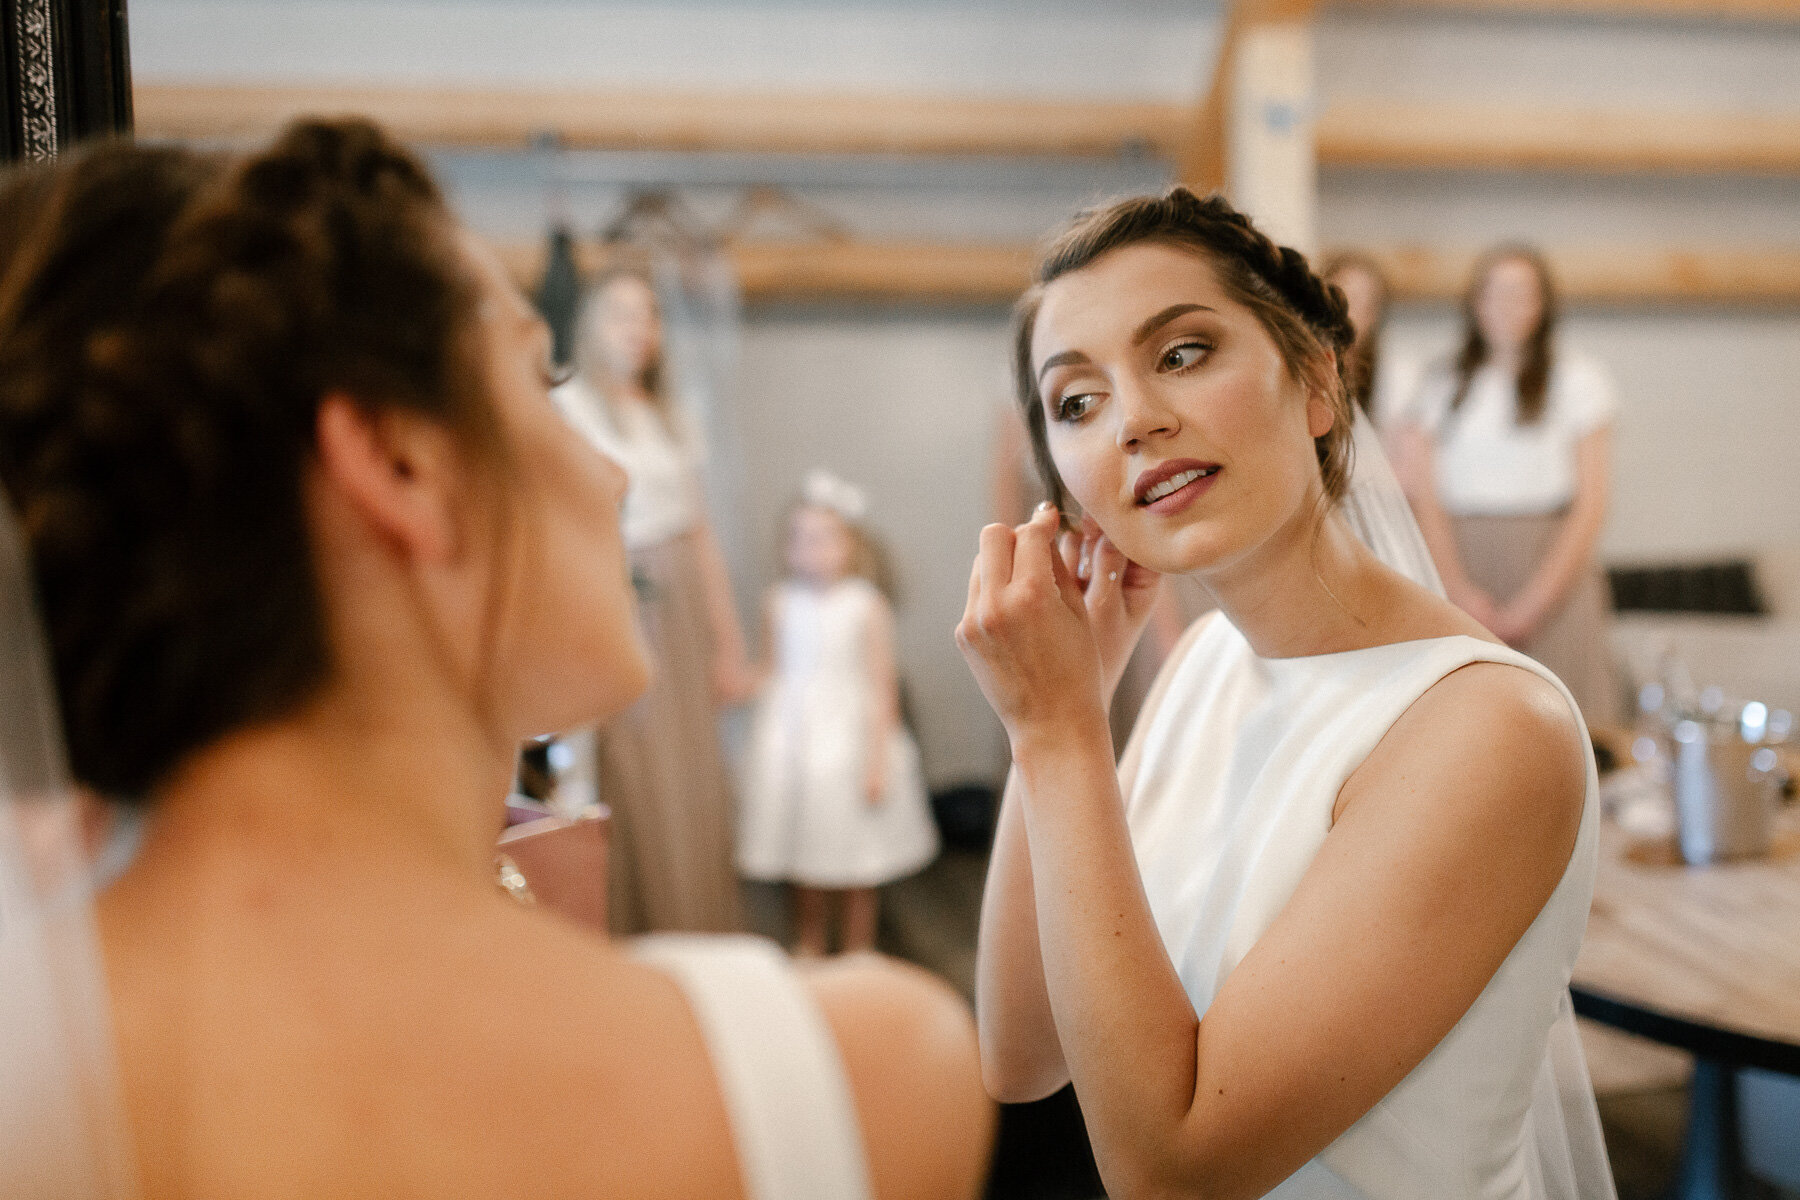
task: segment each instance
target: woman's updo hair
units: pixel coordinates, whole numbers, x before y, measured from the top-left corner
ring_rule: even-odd
[[[417,158],[365,120],[296,122],[263,152],[241,158],[104,143],[0,179],[0,479],[22,525],[44,614],[73,771],[83,784],[123,799],[143,798],[190,753],[231,731],[288,714],[312,696],[332,670],[303,500],[321,397],[338,391],[367,409],[404,408],[442,421],[473,449],[498,445],[472,337],[476,294],[440,191]]]
[[[1327,502],[1340,500],[1348,481],[1352,455],[1351,412],[1342,374],[1345,353],[1355,338],[1342,292],[1313,272],[1302,253],[1276,244],[1220,196],[1199,197],[1179,185],[1158,196],[1135,197],[1084,210],[1051,242],[1040,263],[1033,283],[1015,307],[1014,372],[1017,397],[1030,434],[1034,458],[1051,500],[1067,512],[1068,496],[1048,450],[1045,409],[1038,391],[1031,353],[1034,324],[1046,285],[1114,250],[1138,243],[1158,243],[1196,251],[1211,264],[1227,294],[1250,310],[1271,335],[1292,377],[1316,389],[1335,415],[1332,429],[1314,440]],[[1338,368],[1327,373],[1328,354],[1336,351]]]

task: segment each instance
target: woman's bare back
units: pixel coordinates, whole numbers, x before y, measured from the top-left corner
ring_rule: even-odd
[[[159,869],[120,882],[101,902],[124,1089],[147,1197],[580,1197],[649,1195],[735,1198],[744,1195],[727,1114],[699,1026],[672,979],[572,925],[461,881],[390,871],[343,875],[327,890],[304,871],[268,873],[217,861],[179,873]],[[920,973],[873,961],[834,968],[811,982],[846,1063],[879,1196],[972,1196],[983,1169],[991,1115],[974,1072],[973,1034],[960,1001]]]

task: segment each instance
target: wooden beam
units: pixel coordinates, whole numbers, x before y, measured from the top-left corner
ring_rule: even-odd
[[[1319,0],[1229,0],[1217,61],[1207,91],[1198,109],[1183,123],[1183,135],[1176,160],[1178,180],[1202,194],[1224,189],[1226,178],[1226,132],[1229,124],[1231,90],[1235,73],[1238,47],[1247,30],[1257,25],[1310,21]]]
[[[829,300],[953,304],[1010,304],[1028,286],[1038,253],[1032,245],[836,241],[747,243],[727,247],[742,293],[748,302]],[[501,255],[522,285],[534,285],[542,270],[543,254],[541,245],[500,245]],[[606,264],[602,247],[583,243],[577,256],[582,271],[590,276]]]
[[[958,303],[1011,303],[1028,287],[1038,255],[1035,247],[1014,245],[935,245],[845,242],[823,246],[803,244],[745,244],[729,249],[745,296],[750,300],[850,298]]]
[[[1648,305],[1677,304],[1787,307],[1800,305],[1800,247],[1731,250],[1600,246],[1567,246],[1545,249],[1561,296],[1570,303]],[[1458,301],[1466,287],[1479,250],[1392,246],[1365,250],[1383,267],[1397,300]]]
[[[180,140],[261,138],[297,115],[359,113],[376,118],[406,141],[439,145],[523,147],[548,133],[572,148],[844,153],[855,152],[1104,156],[1146,153],[1173,157],[1188,116],[1185,106],[1155,103],[1092,103],[861,94],[683,94],[650,92],[359,86],[279,86],[138,82],[133,96],[139,135]]]
[[[1800,117],[1763,114],[1572,110],[1538,107],[1361,100],[1336,101],[1321,114],[1316,128],[1319,162],[1325,166],[1413,169],[1568,170],[1588,172],[1745,173],[1800,174]]]
[[[1800,5],[1793,0],[1334,0],[1333,8],[1406,12],[1454,12],[1496,15],[1606,16],[1651,20],[1789,22],[1800,21]]]
[[[746,299],[752,302],[815,300],[1010,304],[1028,284],[1038,250],[1025,244],[941,244],[848,241],[813,243],[747,243],[728,248]],[[1800,307],[1800,246],[1734,250],[1628,246],[1570,246],[1546,250],[1563,296],[1574,303],[1638,305],[1667,304]],[[1364,249],[1383,267],[1398,300],[1454,301],[1460,297],[1478,253],[1477,249],[1395,245]],[[542,245],[510,244],[499,247],[516,279],[530,287],[542,271]],[[603,265],[604,250],[585,242],[580,252],[581,268],[590,275]]]

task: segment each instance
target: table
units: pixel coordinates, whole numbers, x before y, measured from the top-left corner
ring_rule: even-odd
[[[1800,1076],[1800,809],[1788,808],[1779,819],[1771,853],[1765,859],[1695,868],[1682,865],[1672,840],[1634,841],[1610,822],[1603,822],[1594,903],[1571,989],[1578,1014],[1690,1051],[1695,1057],[1688,1128],[1674,1194],[1684,1200],[1719,1200],[1739,1194],[1735,1113],[1736,1071],[1747,1066]]]

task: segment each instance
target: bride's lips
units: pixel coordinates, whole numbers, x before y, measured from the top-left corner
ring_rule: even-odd
[[[1172,514],[1186,507],[1211,487],[1221,468],[1219,464],[1197,460],[1169,460],[1141,473],[1134,484],[1134,499],[1138,506],[1160,515]],[[1166,485],[1175,481],[1180,485],[1169,491]]]

